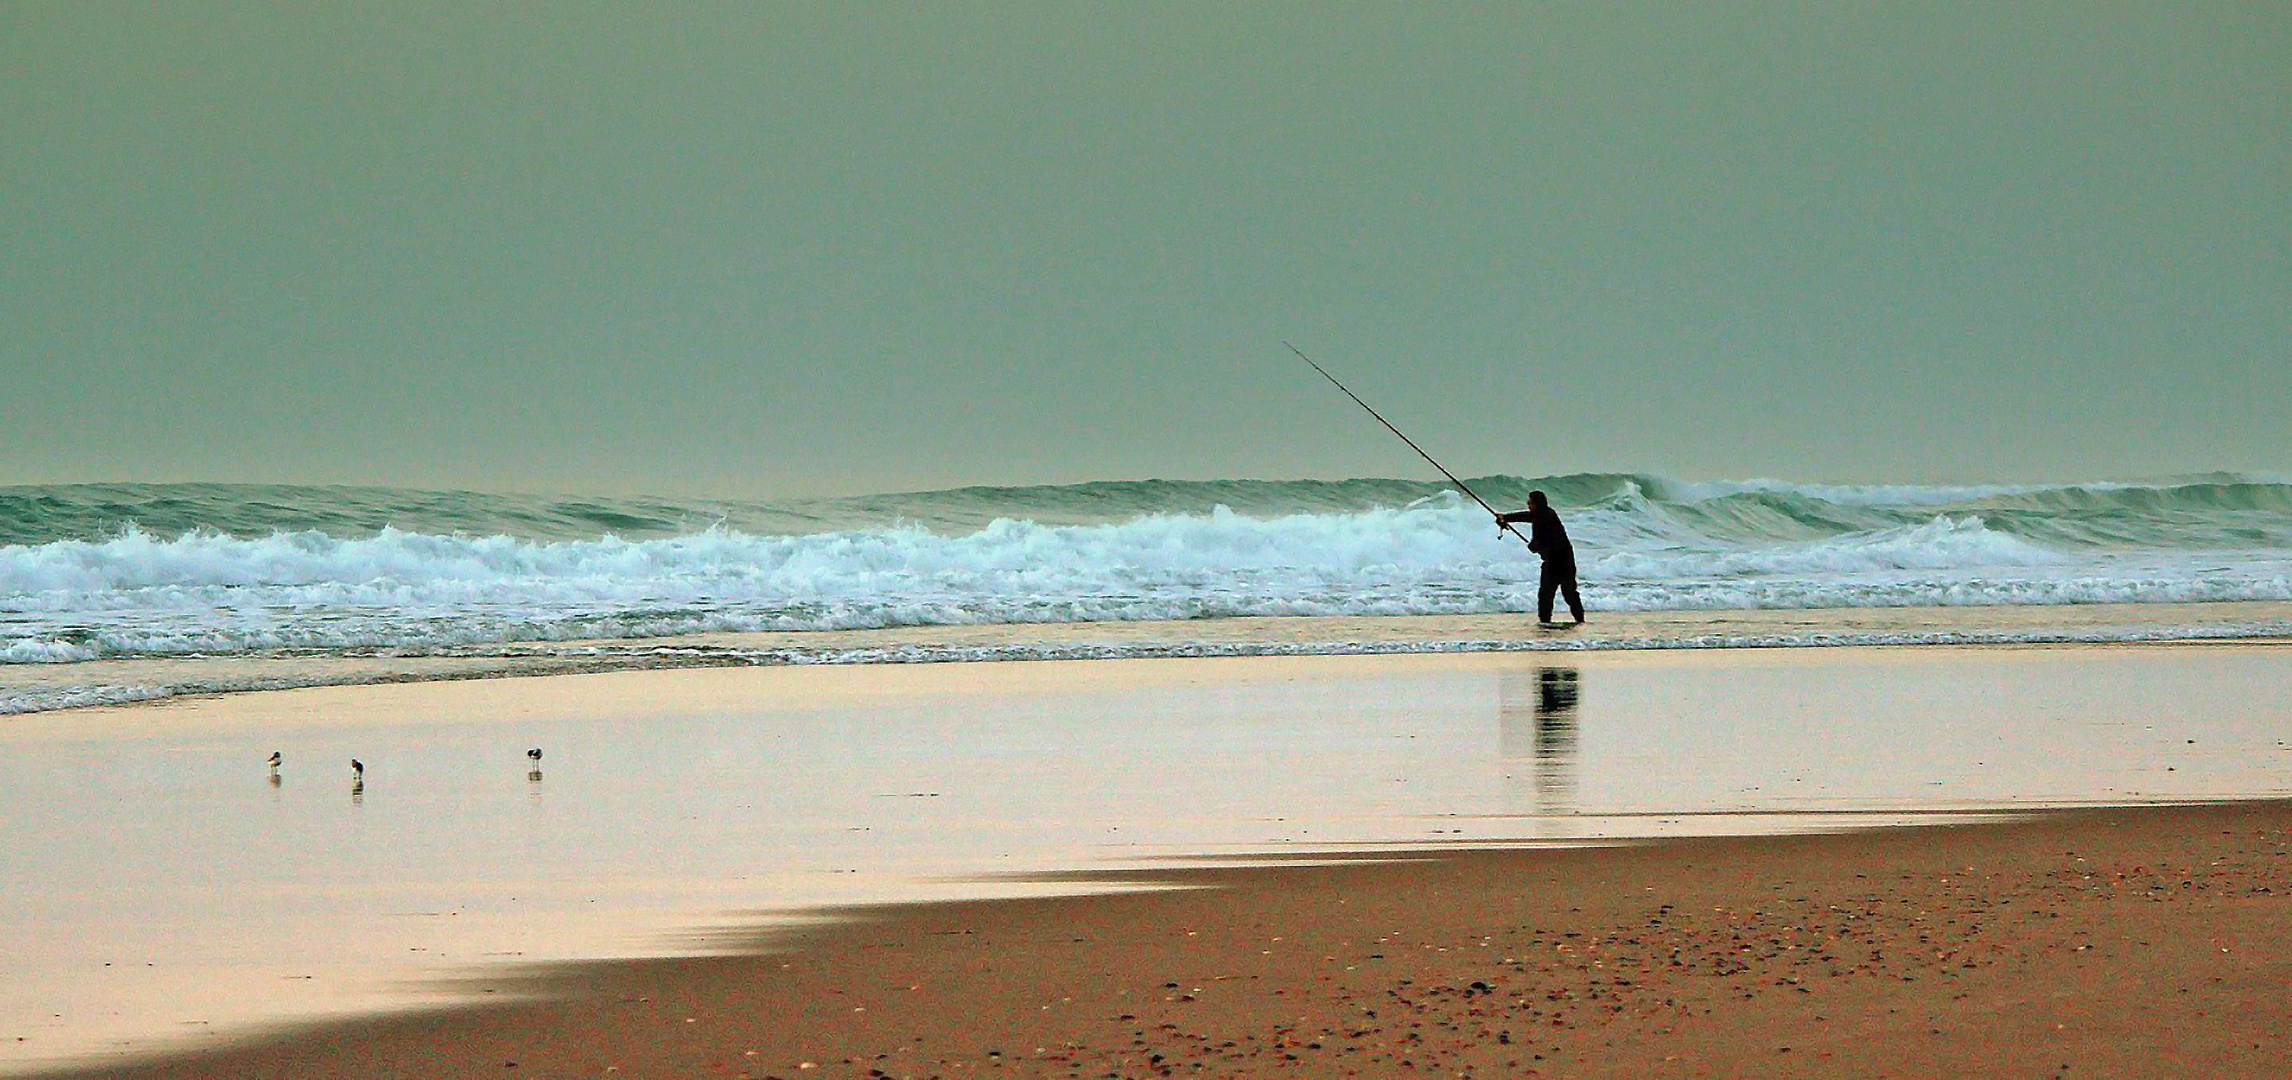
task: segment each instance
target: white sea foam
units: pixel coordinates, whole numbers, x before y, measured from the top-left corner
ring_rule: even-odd
[[[487,642],[667,636],[704,632],[1291,615],[1466,614],[1533,609],[1537,564],[1472,505],[1430,484],[1366,479],[1340,482],[1148,482],[932,493],[862,500],[832,510],[769,508],[777,518],[966,521],[992,507],[1088,520],[1057,523],[1004,513],[970,526],[907,524],[808,531],[754,531],[726,524],[660,535],[556,537],[341,525],[255,532],[195,528],[170,534],[123,525],[104,534],[0,546],[0,664],[63,664],[117,656],[445,649]],[[1643,476],[1587,476],[1486,482],[1506,502],[1538,484],[1561,494],[1593,608],[1611,610],[2036,604],[2292,599],[2292,497],[2282,485],[2218,475],[2170,485],[1931,487],[1678,482]],[[190,504],[219,521],[261,522],[274,504],[339,523],[403,504],[443,524],[534,521],[553,531],[588,522],[670,522],[699,516],[700,506],[504,501],[471,495],[303,490],[242,495],[198,489],[99,493],[125,506]],[[75,505],[69,520],[112,521],[94,495],[45,491],[24,506]],[[1262,507],[1309,505],[1325,510],[1250,513],[1215,505],[1179,511],[1211,494]],[[63,527],[30,519],[5,525],[24,535]],[[719,519],[758,520],[767,510],[734,508]]]
[[[374,537],[345,539],[308,531],[251,539],[194,533],[167,540],[132,530],[114,539],[0,549],[0,610],[32,611],[245,606],[249,600],[296,606],[410,607],[493,603],[646,603],[738,597],[802,601],[879,594],[883,589],[969,595],[1108,595],[1191,581],[1213,591],[1248,590],[1251,576],[1340,587],[1399,577],[1521,579],[1533,561],[1475,512],[1454,505],[1253,519],[1222,508],[1200,515],[1153,515],[1117,524],[1055,527],[1002,518],[968,535],[944,536],[914,527],[801,535],[754,536],[721,529],[657,540],[531,541],[502,536],[469,538],[384,530]],[[1628,509],[1580,511],[1572,520],[1587,575],[1661,579],[1749,574],[1849,574],[1910,569],[2057,566],[2077,559],[1988,528],[1977,519],[1939,516],[1921,523],[1796,543],[1752,547],[1704,542]]]
[[[164,684],[131,684],[121,685],[94,684],[84,685],[14,687],[0,685],[0,716],[160,700],[193,692],[226,693],[263,687],[227,685],[212,687],[190,688]]]
[[[33,638],[13,641],[0,646],[0,664],[70,663],[95,659],[102,654],[96,649],[88,646],[53,640]]]

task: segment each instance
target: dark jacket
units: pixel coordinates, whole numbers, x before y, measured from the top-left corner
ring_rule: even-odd
[[[1574,559],[1572,546],[1556,512],[1548,506],[1498,516],[1501,523],[1527,523],[1530,527],[1528,542],[1531,550],[1539,554],[1546,563],[1573,565]]]

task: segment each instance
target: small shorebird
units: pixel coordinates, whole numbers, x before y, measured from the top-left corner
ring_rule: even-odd
[[[538,768],[540,762],[543,756],[543,752],[539,747],[527,750],[526,755],[534,767]]]
[[[354,778],[362,780],[364,769],[363,763],[354,757],[350,762],[354,773]]]
[[[280,767],[283,759],[281,752],[275,751],[269,757],[267,761],[270,770],[275,773]]]

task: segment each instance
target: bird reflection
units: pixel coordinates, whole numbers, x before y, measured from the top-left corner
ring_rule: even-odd
[[[1507,779],[1521,775],[1508,769],[1520,765],[1531,779],[1536,811],[1553,816],[1572,812],[1576,784],[1575,775],[1578,740],[1579,672],[1576,668],[1546,666],[1531,672],[1506,672],[1499,679],[1500,754],[1508,767]]]

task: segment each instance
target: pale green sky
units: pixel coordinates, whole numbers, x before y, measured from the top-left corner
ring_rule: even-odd
[[[1135,477],[1418,475],[1423,467],[1280,347],[1290,337],[1464,473],[1608,470],[1804,479],[2074,479],[2215,469],[2292,470],[2292,6],[2269,3],[1245,5],[267,5],[35,3],[0,2],[0,482],[214,479],[768,495]]]

